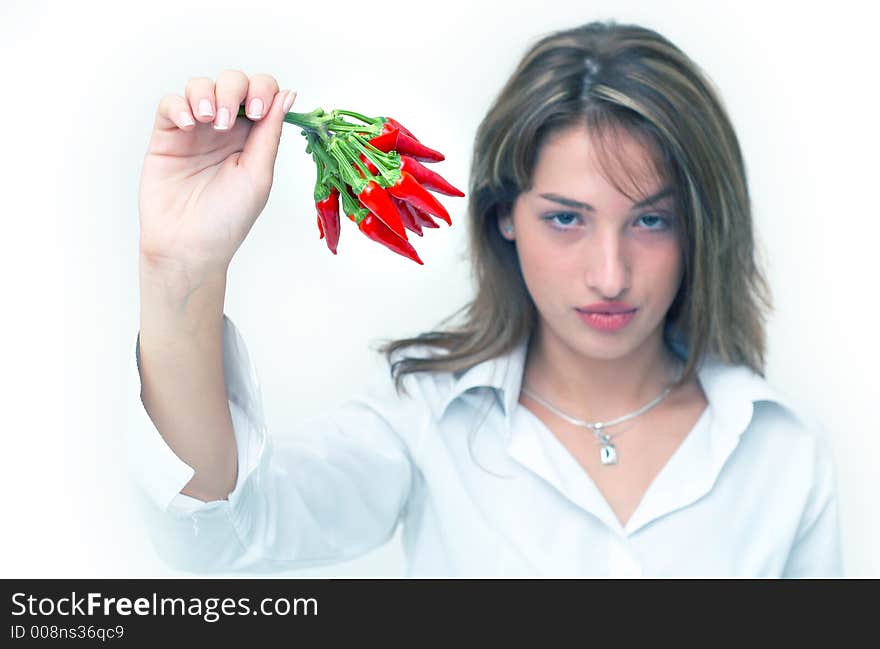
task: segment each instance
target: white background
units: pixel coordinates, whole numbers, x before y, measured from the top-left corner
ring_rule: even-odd
[[[132,505],[124,464],[125,374],[138,327],[137,182],[157,103],[165,93],[182,94],[188,78],[232,68],[273,74],[283,87],[299,90],[293,110],[344,107],[375,115],[392,114],[447,156],[435,169],[466,190],[475,127],[528,45],[545,32],[604,18],[644,24],[673,40],[714,80],[735,124],[746,158],[758,237],[765,252],[778,308],[770,324],[769,380],[816,415],[831,431],[837,459],[846,575],[880,577],[880,523],[877,307],[878,250],[876,36],[866,3],[700,2],[562,2],[361,2],[203,2],[76,3],[5,1],[0,6],[3,224],[2,435],[3,534],[0,573],[3,577],[129,577],[180,576],[157,559]],[[314,171],[298,129],[285,125],[271,199],[232,264],[225,311],[242,330],[262,379],[269,429],[280,430],[348,395],[378,357],[368,347],[379,339],[419,334],[462,305],[472,291],[464,251],[464,199],[444,198],[454,222],[415,238],[423,268],[370,242],[344,218],[338,257],[317,236],[311,195]],[[399,533],[388,545],[353,561],[283,576],[403,576]]]

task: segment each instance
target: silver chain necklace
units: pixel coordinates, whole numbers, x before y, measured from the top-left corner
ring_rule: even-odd
[[[565,420],[573,424],[590,429],[601,446],[599,452],[602,465],[614,465],[618,463],[618,455],[616,447],[610,440],[626,431],[610,435],[604,432],[606,428],[629,420],[649,410],[657,405],[668,395],[672,388],[670,384],[660,395],[637,410],[607,422],[588,422],[573,417],[561,411],[524,386],[520,387],[522,391]]]

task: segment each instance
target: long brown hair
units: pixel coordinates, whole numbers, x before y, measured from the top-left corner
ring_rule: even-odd
[[[522,276],[514,243],[500,236],[496,219],[510,211],[517,195],[530,189],[532,174],[541,145],[550,136],[569,127],[586,125],[606,178],[625,196],[635,201],[609,169],[625,173],[640,198],[645,196],[615,144],[622,133],[633,137],[651,150],[657,175],[672,181],[677,193],[684,272],[681,286],[665,318],[664,339],[668,345],[686,345],[687,362],[677,385],[691,381],[704,354],[713,353],[726,363],[746,365],[763,377],[765,369],[765,314],[773,308],[770,287],[756,262],[750,202],[744,164],[738,140],[717,91],[705,73],[675,45],[655,31],[636,25],[604,20],[542,36],[525,54],[478,127],[474,144],[467,213],[469,255],[476,286],[475,298],[438,324],[440,328],[409,338],[385,341],[376,350],[387,355],[398,393],[403,375],[415,372],[458,372],[511,351],[535,330],[537,313]],[[441,353],[391,360],[395,351],[414,345],[428,345]],[[460,325],[443,327],[463,311],[465,320]]]

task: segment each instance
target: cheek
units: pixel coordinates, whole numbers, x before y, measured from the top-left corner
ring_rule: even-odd
[[[681,280],[683,269],[683,258],[678,245],[670,243],[668,247],[657,249],[650,258],[649,269],[646,269],[649,277],[653,277],[656,284],[673,293],[677,290]]]
[[[583,260],[575,250],[563,251],[556,245],[541,244],[539,238],[529,239],[527,244],[518,248],[522,275],[528,291],[538,310],[547,317],[551,314],[567,308],[573,290],[577,292],[577,284],[582,281],[584,269]]]
[[[553,291],[558,291],[563,284],[562,279],[566,277],[571,277],[571,269],[566,266],[565,260],[539,237],[519,236],[517,240],[517,251],[523,277],[536,305],[552,299]]]
[[[578,252],[573,248],[569,250],[560,247],[559,242],[548,236],[537,228],[533,228],[526,231],[523,227],[518,233],[516,244],[523,272],[537,277],[546,276],[552,276],[557,279],[564,273],[573,271],[572,266],[577,264]]]

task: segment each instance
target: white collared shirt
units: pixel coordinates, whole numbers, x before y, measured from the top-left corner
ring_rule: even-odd
[[[127,430],[130,469],[141,494],[150,533],[158,554],[168,565],[192,572],[271,572],[347,561],[387,542],[400,524],[409,577],[842,577],[835,464],[827,432],[815,421],[806,421],[779,392],[747,367],[727,365],[709,356],[697,373],[709,406],[652,483],[624,527],[589,476],[549,429],[518,401],[528,343],[507,355],[475,365],[457,379],[449,373],[415,373],[403,378],[410,396],[396,394],[387,363],[367,380],[359,392],[335,410],[307,419],[289,431],[267,430],[258,377],[238,328],[224,315],[223,365],[239,460],[238,480],[228,499],[205,502],[179,493],[195,473],[164,441],[141,404],[136,342],[130,365],[133,426]],[[429,352],[423,347],[400,351],[393,359]]]

